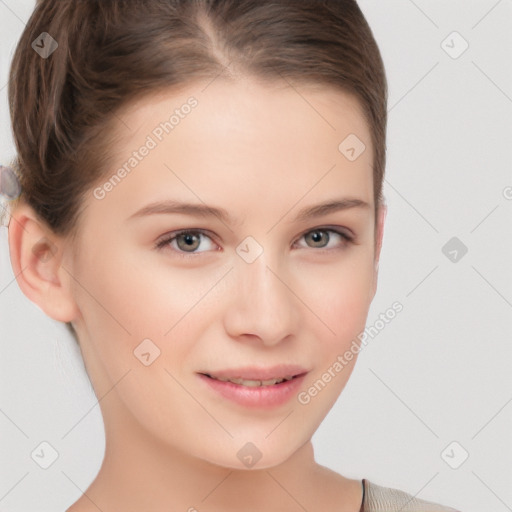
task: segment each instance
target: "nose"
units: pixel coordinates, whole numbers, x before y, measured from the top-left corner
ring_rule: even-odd
[[[260,343],[269,346],[277,344],[289,336],[297,333],[300,316],[299,306],[300,302],[294,294],[290,276],[287,272],[280,271],[275,259],[271,262],[265,250],[254,262],[248,263],[240,258],[236,263],[232,277],[231,286],[228,292],[232,297],[227,306],[224,323],[227,333],[235,339],[259,338]]]

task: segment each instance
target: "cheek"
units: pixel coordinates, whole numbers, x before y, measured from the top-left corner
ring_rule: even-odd
[[[81,287],[77,289],[79,306],[86,319],[86,325],[100,334],[103,329],[107,328],[110,335],[133,339],[153,336],[158,337],[171,334],[174,328],[182,325],[181,319],[192,313],[222,274],[222,270],[196,271],[165,265],[164,259],[144,260],[137,260],[136,255],[132,258],[116,253],[105,254],[98,264],[93,265],[92,261],[84,262],[79,270]]]
[[[316,412],[313,416],[320,421],[332,407],[347,384],[356,363],[359,352],[360,341],[358,337],[364,330],[371,301],[369,293],[373,280],[373,262],[362,253],[357,265],[341,266],[338,272],[331,273],[328,280],[323,280],[322,291],[308,296],[323,322],[316,321],[315,331],[318,342],[315,348],[316,370],[305,384],[298,398],[300,405],[308,407],[314,407]]]
[[[169,368],[174,376],[180,379],[181,370],[185,368],[187,357],[201,329],[201,299],[216,280],[215,276],[193,280],[183,270],[157,267],[152,271],[150,265],[140,265],[135,261],[111,252],[105,256],[97,266],[85,261],[76,269],[81,286],[77,287],[77,302],[82,313],[88,340],[84,355],[89,365],[91,375],[100,388],[99,395],[105,394],[127,371],[131,372],[118,388],[118,393],[128,407],[144,418],[155,417],[159,396],[173,397],[171,402],[175,405],[187,400],[187,396],[183,393],[164,369]],[[147,367],[139,358],[143,352],[149,352],[151,358],[158,355]]]
[[[364,251],[354,252],[353,256],[340,264],[305,273],[302,286],[305,294],[310,302],[311,306],[325,324],[322,337],[326,341],[330,341],[329,345],[336,346],[350,341],[352,336],[363,330],[371,302],[371,292],[373,281],[373,262],[369,253]]]

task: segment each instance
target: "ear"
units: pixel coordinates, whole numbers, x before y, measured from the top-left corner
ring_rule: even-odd
[[[45,313],[52,318],[61,322],[70,322],[78,316],[78,310],[72,294],[72,279],[70,275],[62,266],[66,247],[64,239],[55,235],[39,218],[32,208],[21,201],[15,207],[11,214],[8,227],[9,231],[8,235],[11,264],[18,284],[23,293]]]
[[[374,267],[373,282],[371,293],[371,297],[372,301],[377,289],[378,275],[379,264],[382,245],[385,219],[387,214],[387,204],[381,204],[378,208],[377,217],[375,245]]]

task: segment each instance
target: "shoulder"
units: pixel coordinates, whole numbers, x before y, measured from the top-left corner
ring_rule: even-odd
[[[403,491],[396,489],[384,487],[371,482],[363,478],[363,500],[360,512],[392,512],[396,511],[405,512],[460,512],[455,509],[429,501],[419,499]]]

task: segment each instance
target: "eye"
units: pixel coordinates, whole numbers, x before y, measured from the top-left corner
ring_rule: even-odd
[[[213,242],[212,237],[207,234],[204,230],[194,229],[186,229],[167,234],[155,243],[155,248],[160,250],[168,246],[181,257],[191,257],[195,254],[214,250],[218,250],[218,246]],[[341,249],[350,243],[353,243],[354,239],[351,235],[339,230],[330,228],[317,228],[302,235],[299,240],[304,239],[306,242],[306,248],[319,249]],[[329,243],[335,241],[334,247],[328,247]],[[198,250],[202,243],[203,250]],[[205,248],[203,242],[208,241]]]
[[[192,230],[188,229],[174,232],[166,235],[163,239],[159,240],[154,246],[158,249],[163,249],[164,246],[169,246],[180,255],[188,256],[188,255],[212,250],[216,250],[211,246],[215,245],[210,237],[203,230]],[[208,240],[209,242],[203,250],[197,250],[204,240]]]
[[[353,241],[353,237],[342,231],[336,229],[324,228],[317,228],[302,235],[301,239],[305,240],[308,248],[326,249],[330,249],[328,246],[329,242],[333,241],[338,242],[333,249],[342,248]]]

